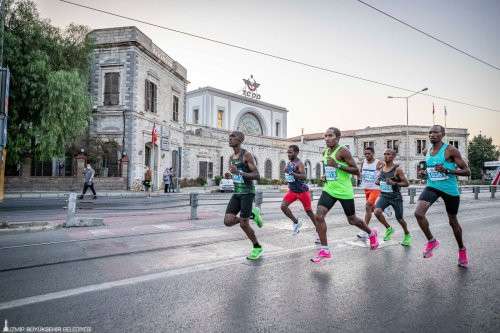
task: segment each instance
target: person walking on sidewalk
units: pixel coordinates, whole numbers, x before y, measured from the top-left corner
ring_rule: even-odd
[[[233,150],[234,154],[229,158],[229,171],[232,175],[234,186],[234,193],[229,202],[225,213],[224,224],[229,227],[239,224],[242,229],[253,244],[253,248],[247,259],[252,260],[256,260],[261,257],[263,250],[257,239],[254,231],[249,223],[251,217],[260,229],[263,223],[260,211],[257,207],[252,209],[253,202],[255,197],[255,189],[253,181],[259,179],[259,173],[253,155],[241,147],[245,137],[243,133],[238,131],[230,132],[229,139],[229,145]]]
[[[169,193],[171,189],[172,181],[172,177],[171,168],[166,168],[163,175],[164,187],[164,193]]]
[[[82,195],[78,198],[83,199],[86,192],[89,187],[92,192],[94,201],[97,198],[95,188],[94,190],[94,185],[93,181],[95,174],[95,172],[90,163],[89,164],[88,162],[86,168],[83,170],[84,184]]]
[[[148,197],[152,196],[151,195],[151,191],[150,191],[152,183],[152,172],[150,167],[148,166],[145,173],[144,177],[144,181],[143,184],[145,188],[145,190],[148,194]]]

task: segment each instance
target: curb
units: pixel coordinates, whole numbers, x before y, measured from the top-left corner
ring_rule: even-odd
[[[3,225],[0,229],[0,235],[7,234],[13,234],[29,232],[33,232],[46,231],[58,229],[62,227],[62,223],[38,222],[30,222],[26,223],[18,222],[14,222],[12,223],[7,223]],[[7,225],[7,227],[3,226]]]

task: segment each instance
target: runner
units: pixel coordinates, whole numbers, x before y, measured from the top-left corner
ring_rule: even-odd
[[[375,214],[378,220],[387,228],[383,240],[388,242],[392,237],[394,230],[387,222],[382,211],[389,206],[392,206],[394,210],[396,218],[404,231],[404,236],[403,240],[400,244],[404,246],[411,246],[411,236],[407,228],[407,224],[403,218],[403,201],[400,189],[402,187],[408,187],[409,183],[404,173],[402,168],[394,164],[394,160],[396,156],[396,152],[391,149],[387,149],[384,153],[384,160],[385,164],[381,171],[377,182],[380,186],[381,191],[381,195],[376,204]]]
[[[241,145],[244,140],[244,133],[235,131],[229,135],[229,146],[233,149],[234,153],[230,158],[229,165],[229,172],[232,174],[234,186],[234,193],[227,207],[223,223],[227,226],[232,226],[239,224],[242,229],[253,244],[253,248],[247,259],[252,260],[258,259],[262,254],[263,250],[256,237],[254,232],[249,223],[249,219],[252,217],[259,228],[263,226],[260,210],[256,207],[252,209],[252,205],[255,197],[255,189],[252,181],[260,178],[253,155],[249,152],[241,148]],[[239,213],[239,217],[235,216]]]
[[[359,171],[348,149],[339,145],[341,134],[339,129],[332,127],[327,129],[324,136],[326,147],[323,153],[323,162],[326,181],[320,198],[318,203],[316,217],[316,227],[321,243],[321,247],[317,255],[310,260],[318,264],[322,259],[331,259],[331,254],[328,246],[327,237],[327,227],[325,221],[325,216],[338,200],[340,202],[349,223],[356,226],[369,234],[370,245],[373,250],[378,247],[377,231],[375,229],[371,230],[366,223],[355,215],[354,192],[351,180],[352,174],[359,175]]]
[[[467,164],[463,159],[458,149],[451,145],[445,144],[442,140],[445,135],[445,128],[439,125],[434,125],[429,132],[429,138],[432,146],[426,155],[426,165],[427,169],[420,172],[427,175],[427,183],[426,187],[419,198],[415,212],[415,216],[428,241],[423,253],[424,258],[429,258],[433,256],[433,251],[439,247],[439,241],[435,239],[430,230],[426,214],[430,206],[440,197],[444,201],[450,225],[452,229],[459,248],[458,255],[458,265],[462,267],[467,267],[468,263],[467,253],[462,240],[462,229],[458,222],[457,215],[460,201],[459,188],[458,190],[457,176],[470,176],[470,170]]]
[[[311,204],[311,197],[308,186],[304,182],[306,175],[304,164],[298,157],[299,149],[298,145],[290,145],[287,151],[289,162],[286,166],[284,171],[289,190],[284,197],[281,205],[281,209],[286,216],[292,220],[293,224],[293,235],[297,235],[300,231],[302,223],[299,219],[294,216],[289,207],[290,204],[297,200],[301,202],[306,213],[315,225],[315,218]]]
[[[383,162],[378,160],[374,158],[374,147],[367,147],[364,151],[365,158],[362,164],[361,169],[361,186],[364,190],[366,199],[366,209],[364,221],[368,225],[372,217],[376,202],[379,197],[380,193],[379,187],[376,183],[378,176],[380,171],[383,166]],[[363,230],[356,236],[361,239],[365,240],[369,237]]]

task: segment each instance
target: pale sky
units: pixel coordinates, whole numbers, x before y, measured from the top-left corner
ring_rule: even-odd
[[[500,71],[484,65],[414,31],[378,13],[354,0],[287,0],[283,1],[261,0],[244,1],[234,0],[140,0],[73,0],[76,2],[162,25],[325,67],[416,90],[427,87],[430,93],[500,110]],[[35,0],[42,16],[50,19],[54,25],[63,27],[73,22],[96,28],[136,25],[168,54],[188,69],[189,91],[206,85],[237,93],[243,86],[242,79],[252,74],[261,85],[259,89],[263,101],[288,108],[288,136],[299,135],[301,127],[307,133],[324,131],[327,126],[335,126],[345,130],[406,123],[405,100],[386,99],[388,95],[399,96],[405,92],[327,73],[199,40],[149,26],[71,6],[56,0]],[[428,0],[410,1],[367,0],[365,1],[500,68],[500,0]],[[448,111],[447,126],[468,128],[471,136],[481,133],[493,137],[496,144],[500,144],[500,112],[492,112],[418,95],[410,99],[410,125],[432,125],[432,102],[436,108],[436,122],[444,125],[444,104]]]

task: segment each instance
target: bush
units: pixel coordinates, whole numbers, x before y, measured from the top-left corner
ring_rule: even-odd
[[[266,178],[259,178],[257,182],[258,185],[269,185],[271,184],[271,180],[270,180]]]
[[[223,177],[219,176],[215,176],[214,179],[215,184],[216,184],[218,187]]]
[[[197,186],[205,186],[207,183],[206,179],[199,177],[195,179]]]
[[[190,179],[184,178],[179,182],[179,186],[182,188],[187,187],[194,187],[203,186],[207,184],[206,180],[200,177],[199,177],[195,179]]]

